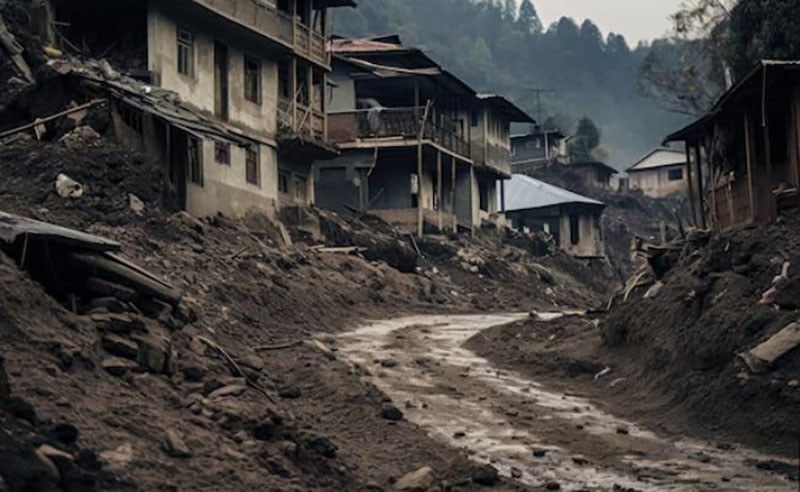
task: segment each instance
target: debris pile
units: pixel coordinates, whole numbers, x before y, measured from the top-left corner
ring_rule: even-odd
[[[726,429],[742,429],[745,434],[769,441],[778,448],[793,446],[786,439],[800,424],[796,409],[800,399],[800,338],[797,334],[798,305],[800,278],[800,252],[796,219],[788,218],[778,224],[751,226],[742,230],[713,236],[701,231],[690,231],[685,239],[658,246],[644,245],[640,250],[647,258],[649,266],[633,277],[623,291],[613,299],[610,312],[600,325],[605,346],[613,352],[627,354],[641,370],[639,384],[666,395],[672,404],[689,409]]]

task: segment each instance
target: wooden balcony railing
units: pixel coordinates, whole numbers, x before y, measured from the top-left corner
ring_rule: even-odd
[[[309,107],[298,102],[293,102],[287,99],[280,99],[278,103],[278,113],[279,123],[286,128],[291,130],[296,135],[313,138],[317,140],[327,141],[326,122],[325,115],[322,111]]]
[[[420,128],[423,118],[424,108],[382,108],[376,109],[334,113],[329,115],[329,134],[332,141],[336,143],[345,143],[383,139],[397,138],[413,140],[420,136]],[[470,158],[470,145],[466,140],[451,129],[458,127],[454,122],[440,117],[438,122],[427,121],[424,126],[423,139],[431,141],[460,156]]]
[[[328,65],[328,61],[324,36],[316,32],[296,19],[292,20],[292,15],[278,9],[273,5],[260,0],[192,0],[196,3],[210,10],[259,34],[282,43],[300,55],[322,65]]]

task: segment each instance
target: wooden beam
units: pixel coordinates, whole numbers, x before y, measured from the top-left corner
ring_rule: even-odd
[[[707,229],[707,224],[705,207],[704,196],[704,187],[703,185],[701,148],[699,143],[695,145],[695,153],[696,157],[695,161],[697,181],[698,198],[699,214],[700,212],[701,225],[703,229]]]
[[[751,129],[750,117],[746,111],[744,117],[745,146],[746,154],[746,162],[748,178],[749,207],[750,213],[750,218],[753,223],[756,220],[755,205],[754,180],[753,171],[753,152],[755,148],[755,144],[752,141],[753,135]]]
[[[687,141],[685,144],[686,165],[687,171],[687,177],[689,189],[690,206],[692,217],[693,222],[697,225],[699,222],[696,211],[695,202],[693,179],[691,168],[691,150],[690,145]]]
[[[442,188],[443,183],[442,174],[442,154],[439,150],[437,153],[437,190],[438,212],[438,228],[440,232],[443,231],[443,211]]]
[[[106,103],[106,99],[97,99],[85,104],[68,109],[44,118],[38,119],[28,124],[0,133],[0,138],[4,138],[33,128],[59,118],[102,104]]]
[[[773,181],[773,171],[771,145],[770,141],[769,126],[765,121],[763,124],[764,144],[764,148],[766,168],[766,196],[768,207],[768,212],[770,220],[774,220],[777,215],[775,197],[773,193],[774,184]]]

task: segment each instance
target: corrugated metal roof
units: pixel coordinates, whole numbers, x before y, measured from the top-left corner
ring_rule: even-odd
[[[659,148],[652,151],[638,161],[626,171],[639,171],[677,165],[682,165],[686,163],[686,156],[685,152],[673,149],[665,148]]]
[[[532,178],[526,175],[514,174],[511,179],[504,182],[505,194],[505,201],[503,210],[510,211],[533,209],[576,203],[605,207],[603,203],[592,199]]]

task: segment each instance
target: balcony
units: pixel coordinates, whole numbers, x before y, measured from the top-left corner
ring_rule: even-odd
[[[325,115],[322,111],[312,108],[300,103],[281,98],[278,103],[278,115],[279,123],[285,130],[295,134],[292,136],[299,136],[325,142],[327,141],[326,132]]]
[[[291,15],[262,0],[192,0],[195,4],[200,5],[213,12],[252,31],[282,44],[296,53],[320,65],[328,66],[325,37],[297,20],[293,20]]]
[[[476,166],[485,166],[505,175],[511,175],[512,171],[511,162],[511,152],[509,148],[505,146],[493,143],[484,144],[484,145],[473,145],[472,150],[472,157]]]
[[[423,118],[424,108],[378,108],[374,109],[334,113],[329,115],[329,134],[332,141],[337,144],[384,141],[388,143],[398,141],[406,145],[415,143],[420,135],[420,128]],[[436,121],[426,121],[422,139],[432,142],[465,159],[470,159],[470,144],[453,130],[458,127],[455,121],[441,117]]]

